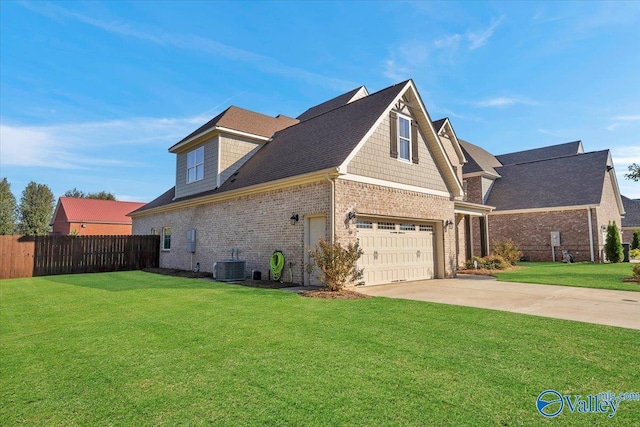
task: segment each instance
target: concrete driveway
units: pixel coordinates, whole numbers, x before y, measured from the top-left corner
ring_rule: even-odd
[[[455,279],[440,279],[399,283],[357,288],[358,292],[369,295],[449,304],[490,309],[621,327],[640,330],[640,292],[624,291],[520,283],[498,282],[494,277],[466,275],[460,275]]]

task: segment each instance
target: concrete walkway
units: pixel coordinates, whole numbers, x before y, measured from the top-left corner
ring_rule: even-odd
[[[505,311],[635,329],[640,330],[640,292],[610,290],[520,283],[498,282],[494,277],[466,275],[460,275],[455,279],[443,279],[398,283],[357,288],[357,291],[367,295],[433,302]]]

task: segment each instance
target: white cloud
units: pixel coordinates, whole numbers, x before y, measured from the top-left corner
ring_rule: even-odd
[[[125,150],[150,145],[153,150],[165,148],[186,135],[193,129],[204,122],[207,118],[200,116],[188,118],[134,118],[130,120],[116,120],[101,122],[72,123],[46,126],[27,126],[0,124],[0,163],[4,166],[44,167],[58,169],[87,169],[99,166],[111,166],[134,167],[143,164],[144,155],[132,158],[124,154]]]
[[[512,97],[501,96],[474,102],[473,103],[476,107],[485,108],[489,108],[504,107],[517,104],[532,105],[539,105],[539,103],[535,101],[526,98],[520,97]]]
[[[476,32],[467,32],[467,40],[470,42],[469,49],[472,50],[476,49],[486,44],[489,39],[493,34],[495,30],[500,24],[503,20],[505,16],[502,16],[496,20],[486,29],[482,31]]]
[[[604,128],[609,131],[614,131],[621,126],[627,125],[631,122],[640,122],[640,115],[622,115],[620,116],[616,116],[611,119],[612,123]]]
[[[447,36],[434,40],[433,45],[437,48],[441,48],[454,49],[458,47],[461,41],[462,37],[459,33]]]
[[[65,9],[57,5],[48,3],[35,5],[27,3],[23,5],[33,11],[47,16],[52,19],[67,18],[73,19],[117,35],[141,40],[164,46],[168,46],[183,50],[192,50],[209,53],[240,62],[244,62],[264,72],[291,78],[299,79],[309,84],[320,85],[341,90],[351,89],[356,85],[351,82],[318,74],[301,68],[284,64],[272,57],[226,45],[215,40],[192,34],[178,34],[165,32],[156,28],[149,28],[145,31],[139,29],[144,27],[140,23],[114,22],[108,22]]]

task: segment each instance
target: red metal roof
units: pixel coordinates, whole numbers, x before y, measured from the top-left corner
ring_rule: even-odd
[[[61,213],[61,209],[65,214],[68,222],[114,223],[131,224],[132,222],[131,218],[125,215],[145,205],[145,203],[135,202],[127,202],[80,198],[64,197],[60,197],[54,218]]]

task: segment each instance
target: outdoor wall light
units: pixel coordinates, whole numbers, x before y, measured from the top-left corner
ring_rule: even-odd
[[[347,219],[348,221],[353,220],[357,218],[357,214],[354,209],[354,211],[349,212],[347,215]]]
[[[604,232],[608,231],[607,230],[607,226],[606,225],[602,225],[601,227],[601,231]]]
[[[447,219],[444,224],[445,228],[453,229],[454,222],[448,219]]]
[[[295,225],[299,220],[299,215],[296,213],[292,213],[292,216],[290,218],[292,226],[293,225]]]

